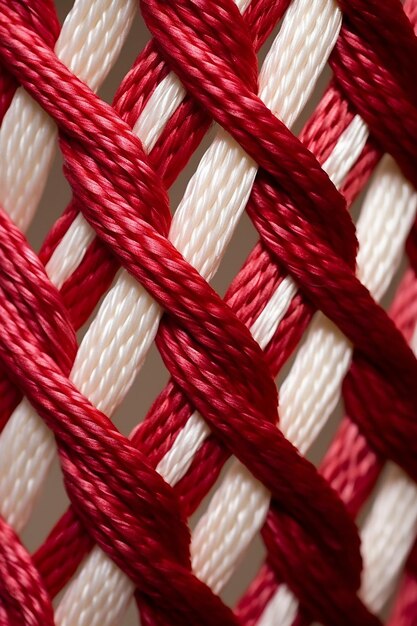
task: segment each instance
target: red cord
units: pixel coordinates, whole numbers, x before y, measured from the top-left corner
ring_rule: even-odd
[[[162,354],[168,362],[174,352],[178,358],[168,364],[191,394],[193,402],[219,435],[228,442],[231,448],[270,489],[274,498],[292,513],[321,547],[338,562],[342,555],[354,584],[358,585],[360,565],[356,532],[349,524],[342,508],[311,465],[302,459],[276,428],[275,387],[263,363],[259,349],[244,326],[238,322],[194,270],[186,264],[168,242],[137,216],[141,214],[152,222],[156,217],[153,206],[165,212],[166,201],[154,176],[147,164],[139,143],[103,103],[99,101],[60,64],[44,44],[10,15],[16,25],[14,40],[2,49],[3,59],[19,72],[19,79],[54,116],[63,133],[61,142],[70,182],[87,218],[124,264],[171,314],[170,323],[165,325],[165,347],[170,342],[172,347]],[[94,493],[80,491],[80,480],[87,470],[79,475],[81,460],[73,460],[74,449],[66,450],[66,439],[61,441],[61,420],[56,424],[57,416],[65,408],[56,406],[51,416],[51,402],[58,402],[59,398],[43,398],[39,384],[37,393],[30,392],[27,383],[28,372],[12,356],[4,339],[1,351],[19,384],[54,430],[60,446],[69,493],[84,520],[92,513],[81,508],[94,501]],[[117,554],[108,539],[108,525],[95,518],[92,533],[97,541],[138,584],[140,579],[131,564]],[[86,129],[86,114],[92,107],[97,108],[95,137],[113,137],[112,156],[119,154],[117,162],[103,157],[103,145],[99,150],[91,140],[91,119]],[[195,611],[201,621],[208,618],[205,604],[197,590],[192,596]],[[155,264],[158,258],[170,258],[170,265],[155,277]],[[82,400],[67,381],[66,395],[73,396],[72,406],[80,405]],[[49,379],[59,385],[64,383],[58,371],[54,372],[48,360]],[[190,387],[190,372],[195,370],[197,354],[200,373]],[[103,493],[104,485],[94,470],[90,477]],[[187,275],[187,289],[177,287],[179,275]],[[32,344],[23,343],[22,353],[34,351]],[[30,377],[42,379],[42,371],[32,371]],[[51,97],[51,84],[62,88]],[[178,587],[174,585],[173,597],[181,598]],[[184,610],[182,598],[181,604],[190,624],[190,607]],[[5,325],[13,322],[4,309]],[[90,414],[92,408],[83,401],[83,410]],[[135,166],[140,168],[140,180],[133,174]],[[11,328],[9,339],[21,337]],[[219,397],[219,389],[235,391]],[[205,395],[213,385],[216,390],[212,397]],[[114,170],[104,178],[103,167]],[[192,588],[191,575],[187,576],[188,591]],[[112,207],[117,196],[117,213]],[[140,241],[136,235],[140,224],[141,230]],[[4,30],[0,19],[0,40]],[[190,311],[189,302],[195,302],[195,308]],[[97,411],[96,421],[104,421]],[[46,355],[39,354],[38,365]],[[159,599],[161,612],[164,608],[163,600]],[[203,372],[209,373],[204,380],[200,378]],[[139,182],[140,186],[136,193],[132,190]],[[38,63],[34,64],[34,54],[38,55]],[[165,604],[169,594],[164,590]],[[173,605],[164,607],[173,612]],[[257,376],[254,380],[254,362]],[[274,450],[272,457],[267,450]]]
[[[163,136],[148,159],[127,125],[62,66],[25,16],[10,2],[0,13],[0,58],[7,67],[58,123],[67,173],[75,199],[48,239],[42,259],[47,260],[79,210],[99,235],[76,274],[65,285],[60,296],[51,287],[24,240],[3,215],[0,252],[7,271],[0,276],[0,315],[4,330],[0,340],[0,352],[11,376],[37,409],[57,437],[66,484],[76,512],[92,536],[140,588],[144,623],[155,625],[161,616],[171,624],[237,623],[231,612],[191,574],[188,550],[189,538],[176,493],[184,488],[185,481],[172,491],[152,468],[153,464],[114,429],[110,421],[78,393],[67,378],[75,353],[74,334],[60,299],[69,304],[78,281],[82,282],[87,293],[81,307],[70,306],[73,324],[82,324],[121,263],[166,310],[156,343],[174,380],[161,397],[180,421],[186,419],[192,406],[199,409],[223,447],[210,440],[200,453],[217,455],[212,477],[231,452],[272,492],[273,504],[263,533],[277,578],[286,578],[311,616],[330,624],[379,624],[356,597],[361,566],[356,531],[339,501],[311,465],[301,458],[276,427],[276,392],[270,370],[283,365],[276,346],[284,346],[286,356],[294,349],[314,307],[322,309],[355,345],[355,360],[345,385],[345,397],[361,431],[384,458],[392,458],[415,479],[417,471],[413,416],[417,407],[414,385],[417,363],[400,332],[354,276],[356,237],[342,196],[319,167],[334,138],[318,143],[310,125],[301,143],[278,121],[256,96],[256,47],[270,30],[265,24],[254,35],[232,1],[205,2],[203,16],[198,0],[172,3],[142,0],[143,15],[159,44],[150,43],[142,58],[150,65],[136,64],[127,80],[140,87],[141,98],[134,97],[127,81],[119,95],[119,112],[131,124],[167,68],[157,53],[160,48],[190,93],[171,123],[191,139],[177,159],[168,159],[180,137],[178,132],[169,146]],[[166,239],[170,218],[163,182],[171,183],[201,138],[210,120],[196,102],[231,133],[261,167],[247,211],[263,237],[228,296],[226,306]],[[348,18],[332,61],[339,86],[366,121],[382,149],[392,153],[407,176],[415,183],[416,89],[409,79],[415,64],[416,43],[399,3],[391,0],[379,14],[373,3],[342,2]],[[266,353],[266,360],[245,326],[284,276],[282,268],[294,276],[311,303],[295,300],[285,319],[291,332],[275,336]],[[370,144],[359,162],[358,178],[346,182],[346,199],[355,197],[379,156]],[[346,122],[353,113],[333,85],[316,114],[317,126],[328,107]],[[161,398],[132,442],[146,451],[146,434],[154,420],[161,420]],[[252,276],[264,269],[264,286],[252,308],[246,304]],[[83,534],[70,513],[56,532],[71,530],[80,542]],[[91,265],[104,258],[105,264],[94,277],[102,283],[90,296]],[[405,47],[387,55],[387,46],[396,37],[401,36]],[[377,89],[382,80],[390,93],[384,100]],[[250,5],[255,24],[261,3]],[[22,298],[15,285],[21,283],[30,295]],[[13,250],[28,261],[19,268]],[[324,598],[319,592],[330,584],[334,589]],[[59,311],[51,326],[50,306]],[[45,343],[45,329],[57,344]],[[383,27],[390,16],[392,29]],[[178,544],[169,540],[174,530]],[[48,552],[38,557],[45,564]]]

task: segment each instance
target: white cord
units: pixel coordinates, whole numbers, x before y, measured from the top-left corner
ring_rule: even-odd
[[[27,229],[33,217],[46,183],[56,145],[56,128],[54,122],[28,94],[23,88],[19,88],[3,120],[0,131],[0,203],[22,231]],[[104,80],[115,61],[127,36],[136,8],[136,0],[77,0],[65,21],[55,47],[56,54],[77,76],[96,90]]]

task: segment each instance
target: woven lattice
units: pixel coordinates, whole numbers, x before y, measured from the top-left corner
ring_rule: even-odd
[[[122,623],[132,596],[143,626],[303,626],[314,622],[330,626],[417,626],[417,487],[417,286],[417,38],[417,0],[309,0],[83,0],[77,0],[61,27],[52,0],[0,0],[0,623],[6,625],[114,626]],[[121,434],[112,421],[155,341],[171,379],[129,438]],[[56,454],[71,505],[32,555],[20,539]],[[25,236],[42,196],[56,147],[61,150],[72,197],[35,254]],[[245,209],[260,239],[222,299],[210,285]],[[95,95],[119,55],[138,9],[152,37],[125,76],[111,106]],[[222,594],[227,583],[239,573],[243,557],[257,536],[261,536],[267,556],[235,607],[230,607]],[[170,206],[168,192],[210,128],[212,136],[178,206]],[[316,468],[307,458],[342,396],[344,410],[327,451]],[[327,63],[333,75],[317,107],[310,100]],[[307,105],[314,111],[298,136],[291,131]],[[258,52],[266,48],[266,59],[258,71]],[[197,512],[199,519],[191,533],[188,520]],[[353,220],[349,209],[356,200],[359,217]],[[78,342],[76,332],[84,326],[86,335]]]

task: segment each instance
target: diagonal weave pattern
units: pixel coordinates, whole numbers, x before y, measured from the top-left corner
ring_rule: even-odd
[[[143,626],[300,626],[317,622],[329,626],[417,626],[417,360],[417,37],[417,0],[153,0],[77,0],[61,28],[52,0],[0,0],[0,623],[7,625],[114,626],[121,624],[133,595]],[[171,377],[142,422],[126,438],[110,419],[130,389],[154,342]],[[56,453],[71,505],[32,555],[19,537],[29,520]],[[25,237],[45,187],[56,146],[60,148],[73,197],[35,254]],[[222,299],[210,285],[245,209],[258,234],[258,241]],[[95,94],[119,56],[137,9],[152,36],[121,83],[110,106]],[[259,534],[267,554],[253,581],[232,608],[222,598],[223,589],[240,568],[244,554]],[[211,127],[213,136],[174,213],[171,209],[168,192]],[[318,468],[307,457],[342,396],[345,413]],[[332,79],[299,136],[291,131],[310,99],[326,64],[332,69]],[[379,304],[398,275],[398,289],[388,311]],[[349,211],[360,196],[360,214],[355,223]],[[258,53],[266,44],[269,51],[259,72]],[[191,533],[189,518],[203,510]],[[77,330],[87,328],[78,346]]]

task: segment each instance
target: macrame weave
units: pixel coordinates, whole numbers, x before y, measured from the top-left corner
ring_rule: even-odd
[[[52,0],[0,0],[0,615],[0,625],[114,626],[121,624],[133,595],[142,626],[305,626],[316,622],[328,626],[417,626],[417,253],[417,0],[85,0],[76,0],[61,28]],[[125,398],[154,341],[171,378],[129,438],[119,432],[110,418]],[[36,552],[30,555],[20,538],[57,453],[71,505]],[[41,198],[58,144],[73,197],[35,254],[25,236]],[[244,209],[260,238],[222,299],[210,286]],[[120,53],[138,9],[152,36],[117,89],[112,106],[95,95]],[[260,533],[266,550],[265,562],[233,608],[222,599],[226,583],[239,572],[244,554]],[[211,126],[214,137],[189,181],[179,207],[171,211],[168,193]],[[342,397],[346,411],[318,468],[306,458]],[[333,78],[298,137],[292,132],[328,63]],[[210,498],[191,533],[188,520]],[[360,196],[360,212],[355,224],[349,209]],[[385,311],[387,290],[397,282],[395,297]],[[258,52],[266,45],[267,55],[259,72]],[[88,327],[79,346],[76,332]]]

